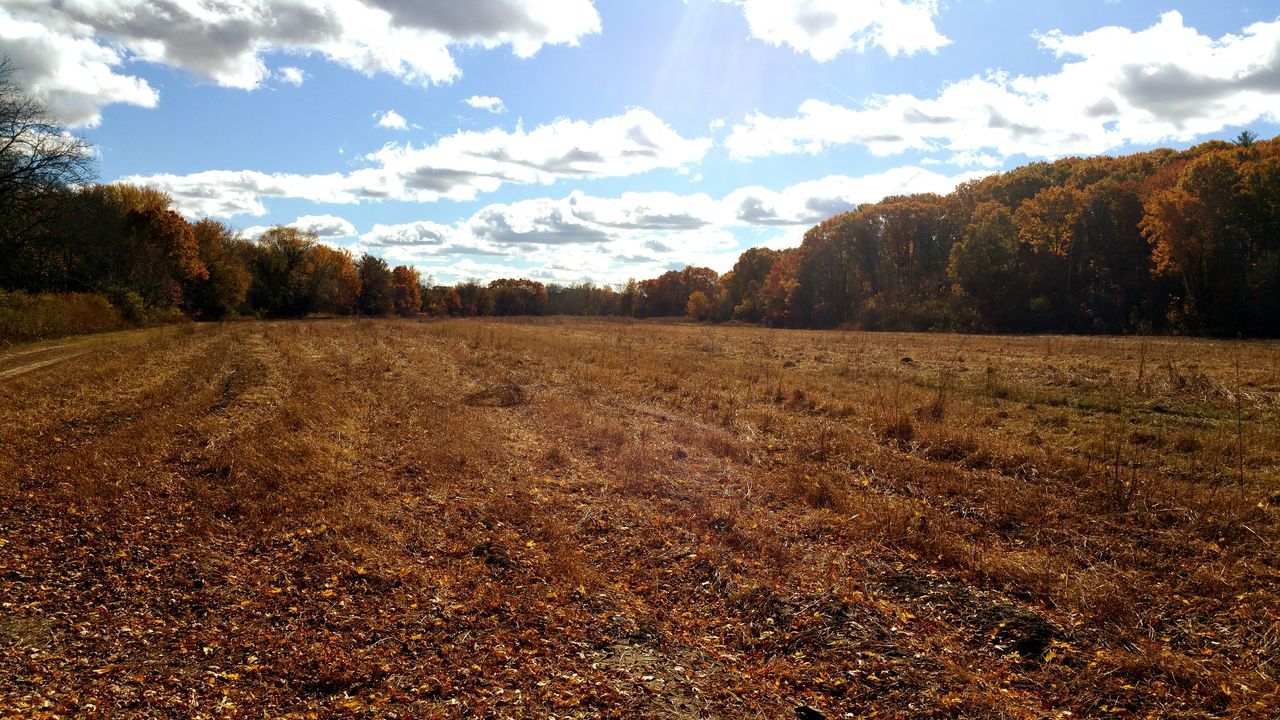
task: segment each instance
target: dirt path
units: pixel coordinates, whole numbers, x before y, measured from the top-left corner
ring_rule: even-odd
[[[65,343],[61,344],[31,349],[1,354],[0,355],[0,362],[11,358],[50,351],[75,346],[77,343]]]
[[[71,353],[54,358],[42,360],[2,371],[0,371],[0,381],[13,377],[77,357],[85,353],[81,352]],[[27,351],[30,352],[42,352],[40,351]],[[48,348],[44,350],[54,349]]]

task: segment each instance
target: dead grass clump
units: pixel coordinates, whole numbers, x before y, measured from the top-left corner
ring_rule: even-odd
[[[511,407],[522,405],[527,402],[527,394],[523,387],[508,381],[495,384],[483,390],[465,396],[463,402],[469,406],[492,407]]]
[[[1162,444],[1162,440],[1161,436],[1153,432],[1142,429],[1135,429],[1129,435],[1129,442],[1136,446],[1153,447],[1157,447]]]
[[[944,419],[946,411],[946,402],[944,396],[938,395],[933,398],[927,403],[917,408],[914,413],[916,418],[923,421],[935,422],[939,422]]]
[[[1026,600],[1041,601],[1054,598],[1061,588],[1064,571],[1067,567],[1061,562],[1038,552],[1009,550],[993,548],[974,549],[972,557],[973,563],[971,569],[997,587],[1001,588],[1011,596]]]
[[[659,476],[665,468],[652,451],[634,444],[627,443],[617,454],[615,463],[617,483],[623,492],[628,495],[649,497],[660,491],[670,488],[669,482]]]
[[[941,436],[929,439],[924,445],[924,454],[931,460],[945,462],[962,462],[978,451],[978,445],[972,438],[964,437]]]
[[[680,445],[700,448],[716,457],[733,460],[738,460],[744,457],[745,453],[741,443],[733,433],[716,427],[706,425],[689,423],[680,423],[673,432],[673,439]]]
[[[785,408],[795,411],[812,411],[818,406],[818,400],[808,395],[804,389],[800,388],[795,388],[786,398],[783,404]]]
[[[1167,387],[1171,393],[1184,392],[1205,396],[1219,396],[1223,394],[1219,386],[1194,363],[1187,364],[1184,368],[1179,368],[1172,360],[1165,363],[1163,368]]]
[[[823,422],[800,438],[796,446],[796,450],[801,457],[812,461],[823,462],[839,454],[841,445],[837,429],[832,423]]]
[[[1202,447],[1202,442],[1199,436],[1195,433],[1191,431],[1181,431],[1174,439],[1172,443],[1172,448],[1178,452],[1187,454],[1198,452]]]
[[[554,469],[564,467],[570,463],[571,458],[562,446],[557,442],[545,451],[540,458],[540,462],[543,467],[550,469]]]
[[[987,365],[985,373],[984,392],[988,399],[1008,399],[1013,395],[1011,387],[1004,381],[1000,377],[999,372],[995,366]]]
[[[342,695],[359,690],[386,676],[380,667],[363,661],[355,652],[334,644],[317,642],[311,645],[285,649],[285,655],[275,670],[281,681],[303,694],[321,697]]]
[[[909,443],[916,437],[915,428],[912,418],[909,414],[899,411],[888,410],[879,414],[873,424],[873,430],[882,441],[903,444]]]
[[[582,433],[582,440],[584,445],[591,454],[598,456],[609,453],[615,453],[628,443],[628,438],[626,430],[620,422],[610,419],[589,419]]]
[[[790,498],[813,508],[840,512],[849,506],[848,493],[833,476],[822,473],[809,474],[796,470],[788,475],[783,488]]]

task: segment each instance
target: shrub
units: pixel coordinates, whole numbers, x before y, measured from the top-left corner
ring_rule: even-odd
[[[20,291],[7,292],[0,289],[0,343],[29,341],[117,329],[125,324],[122,314],[102,294],[71,293],[65,294],[30,294]]]

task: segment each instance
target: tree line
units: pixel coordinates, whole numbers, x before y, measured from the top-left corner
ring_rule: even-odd
[[[683,315],[700,320],[760,323],[778,327],[1011,332],[1149,333],[1280,336],[1280,139],[1261,141],[1246,130],[1234,142],[1210,141],[1183,151],[1161,149],[1119,157],[1070,158],[1034,163],[959,185],[952,193],[893,196],[824,221],[807,231],[799,247],[783,250],[752,248],[742,253],[732,270],[721,275],[708,268],[692,267],[615,287],[548,285],[545,299],[521,306],[520,314],[574,314],[643,317]],[[484,300],[484,287],[471,283],[454,290],[465,302],[432,304],[431,311],[467,315],[510,314],[508,305]],[[538,298],[544,288],[533,281],[494,282],[490,293],[504,293],[524,282]]]
[[[733,320],[782,327],[852,327],[861,329],[1280,335],[1280,139],[1261,141],[1246,131],[1233,142],[1212,141],[1181,151],[1162,149],[1120,157],[1071,158],[1036,163],[962,184],[954,192],[890,197],[820,222],[793,249],[747,249],[728,273],[693,266],[618,285],[546,284],[528,279],[472,280],[439,287],[413,268],[327,246],[309,232],[279,226],[250,241],[216,219],[185,220],[166,194],[142,186],[92,184],[91,152],[83,140],[66,132],[10,81],[11,68],[0,62],[0,291],[101,297],[130,323],[180,314],[204,320],[232,316],[297,317],[310,314],[585,315]]]

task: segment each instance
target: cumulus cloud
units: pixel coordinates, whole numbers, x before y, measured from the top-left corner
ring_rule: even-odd
[[[61,118],[70,123],[90,124],[102,105],[114,102],[155,105],[155,99],[139,103],[140,79],[103,73],[128,58],[178,67],[221,86],[252,89],[274,75],[263,59],[273,52],[315,53],[365,74],[386,73],[413,84],[426,85],[450,82],[460,74],[450,49],[456,46],[509,47],[519,57],[530,57],[545,45],[575,45],[583,36],[600,31],[600,18],[591,0],[402,0],[258,0],[254,2],[205,2],[201,0],[71,0],[51,3],[46,0],[5,0],[6,9],[0,12],[0,54],[56,58],[62,67],[29,74],[30,85],[60,83],[81,102]],[[302,75],[281,70],[277,76],[288,83]],[[32,46],[32,27],[44,29],[38,46]]]
[[[107,103],[121,103],[150,108],[156,106],[159,95],[145,80],[118,72],[125,59],[116,50],[85,38],[72,37],[55,32],[39,23],[20,19],[0,8],[0,55],[7,56],[14,70],[13,80],[45,105],[55,117],[72,126],[96,126],[101,120],[100,108]]]
[[[797,116],[778,118],[755,113],[733,128],[725,144],[735,158],[746,159],[781,153],[817,153],[832,145],[860,144],[876,155],[945,151],[957,162],[990,167],[995,156],[1057,157],[1070,154],[1103,152],[1130,143],[1148,144],[1187,140],[1228,127],[1262,120],[1280,122],[1280,21],[1256,23],[1216,40],[1185,26],[1179,13],[1169,11],[1151,28],[1138,31],[1113,26],[1073,36],[1057,31],[1038,36],[1039,45],[1064,61],[1057,73],[1037,76],[1013,76],[995,71],[947,85],[936,97],[925,99],[907,93],[876,97],[855,108],[810,99],[802,104]]]
[[[820,62],[830,61],[845,51],[865,52],[871,46],[878,47],[891,56],[936,51],[951,42],[936,28],[934,20],[938,13],[938,2],[931,0],[722,0],[742,7],[751,35],[775,46],[786,45],[798,52],[807,53]]]
[[[906,166],[862,177],[832,176],[796,184],[778,192],[758,186],[741,188],[729,194],[723,201],[738,222],[766,226],[808,226],[827,218],[879,200],[887,196],[923,193],[947,194],[960,183],[988,174],[980,171],[953,175],[943,175],[920,167]]]
[[[717,200],[705,194],[680,195],[666,192],[629,192],[616,197],[598,197],[577,190],[562,198],[538,198],[488,206],[449,226],[425,220],[397,225],[378,225],[358,238],[365,247],[381,248],[389,255],[429,267],[441,278],[460,277],[454,264],[468,256],[499,258],[498,267],[510,268],[502,262],[522,262],[528,266],[516,274],[564,282],[588,279],[615,281],[636,275],[655,274],[690,263],[708,265],[724,271],[734,263],[740,250],[739,231],[760,236],[752,242],[778,247],[796,245],[807,227],[823,219],[891,195],[931,192],[947,193],[961,182],[981,175],[980,171],[947,176],[914,166],[861,177],[833,176],[776,190],[759,187],[740,188]],[[489,279],[502,275],[471,273]]]
[[[345,173],[311,175],[215,170],[183,175],[130,176],[120,180],[153,187],[172,194],[180,210],[189,216],[210,215],[223,217],[266,214],[263,197],[292,198],[319,202],[345,204],[384,199],[425,202],[442,199],[469,200],[508,184],[549,184],[561,179],[583,179],[630,176],[658,169],[677,169],[702,160],[712,143],[708,138],[686,139],[647,110],[633,109],[624,114],[591,122],[562,119],[527,130],[460,131],[429,145],[389,144],[363,158],[370,166]]]
[[[375,224],[372,230],[360,236],[361,243],[376,247],[395,247],[440,246],[450,238],[453,232],[453,227],[428,221],[417,221],[409,223],[394,225]]]
[[[300,230],[314,233],[317,237],[323,240],[351,237],[356,236],[356,229],[353,224],[344,218],[332,215],[304,215],[285,225],[296,228]],[[260,225],[244,228],[241,232],[246,238],[256,239],[272,227]]]
[[[721,221],[719,205],[706,194],[682,195],[665,192],[627,192],[615,199],[603,199],[575,192],[567,200],[575,216],[602,227],[620,230],[676,231],[695,230]]]
[[[375,114],[378,118],[377,123],[380,127],[398,130],[405,130],[409,127],[404,117],[399,114],[394,110],[390,110],[378,116]]]
[[[306,76],[304,71],[299,68],[290,66],[286,66],[279,69],[276,74],[279,80],[283,83],[295,86],[299,86],[303,84]]]
[[[304,231],[313,232],[318,238],[337,238],[354,236],[357,232],[353,224],[344,218],[328,214],[322,215],[305,215],[298,218],[290,225]]]
[[[498,114],[505,113],[507,109],[501,98],[489,96],[481,96],[477,95],[466,98],[463,102],[473,108],[484,110],[491,113]]]

